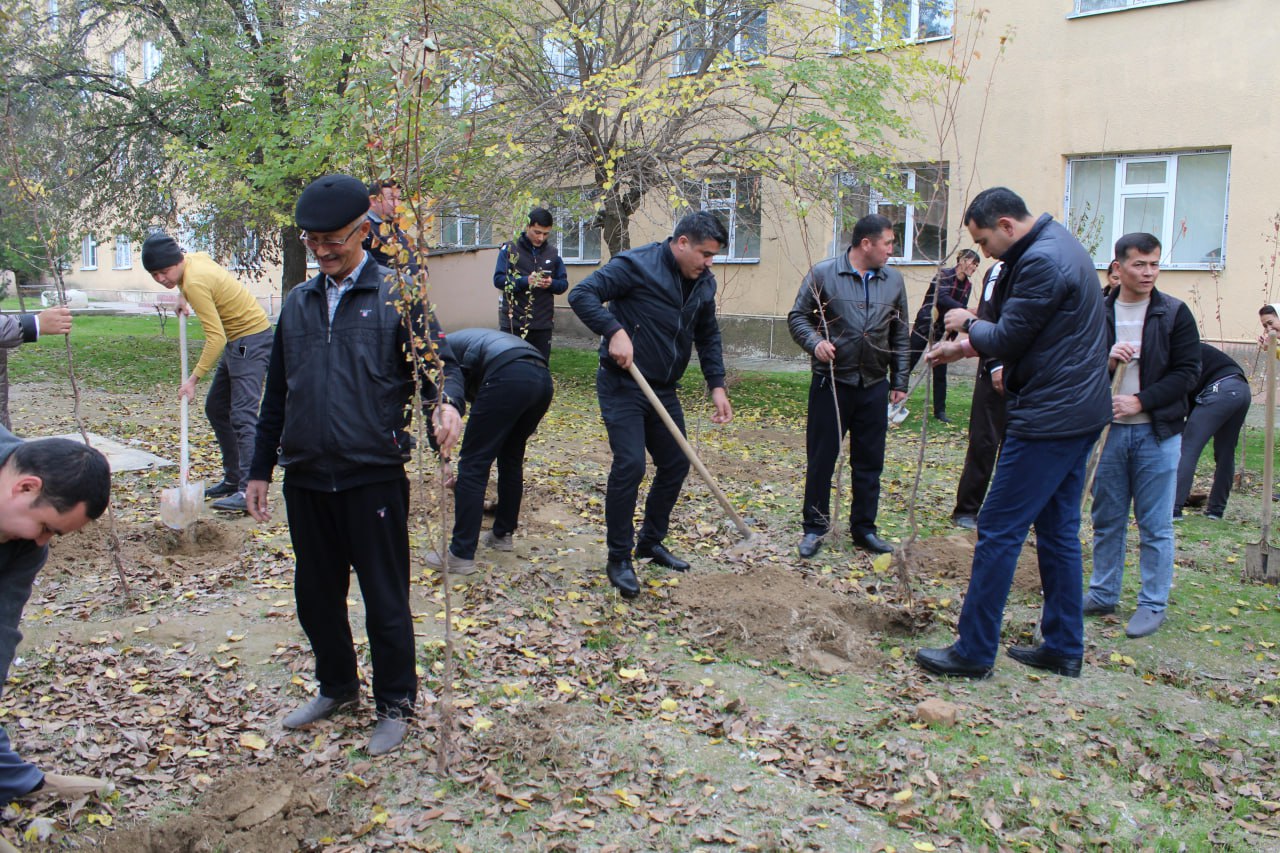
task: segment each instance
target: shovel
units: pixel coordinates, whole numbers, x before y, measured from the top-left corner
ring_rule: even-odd
[[[169,528],[180,531],[186,531],[189,537],[193,537],[195,524],[202,508],[205,488],[203,480],[189,484],[189,424],[188,401],[184,395],[180,400],[180,440],[181,446],[179,487],[162,490],[160,509],[161,520]],[[179,326],[181,375],[184,382],[188,374],[188,363],[185,313],[179,313]]]
[[[1081,505],[1082,511],[1090,499],[1093,484],[1102,453],[1108,439],[1112,422],[1110,419],[1103,429],[1091,453],[1086,465],[1086,477],[1081,498]],[[1117,395],[1128,366],[1128,361],[1118,364],[1111,387],[1111,399]]]
[[[1247,544],[1246,555],[1245,576],[1273,584],[1280,583],[1280,553],[1276,553],[1269,544],[1272,510],[1275,409],[1276,399],[1276,336],[1275,332],[1269,332],[1266,354],[1266,419],[1265,424],[1261,534],[1259,544]]]
[[[700,459],[638,368],[633,362],[628,368],[630,374],[642,390],[686,456],[715,496],[722,507],[732,520],[743,540],[742,544],[752,540],[755,535],[754,531],[749,527],[714,480],[712,476]]]

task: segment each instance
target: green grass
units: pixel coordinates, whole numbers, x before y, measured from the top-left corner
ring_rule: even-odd
[[[149,389],[157,385],[178,384],[181,380],[179,376],[178,325],[174,318],[168,319],[162,336],[158,318],[143,316],[83,316],[75,318],[70,340],[76,374],[83,387],[110,392],[134,392]],[[46,337],[36,343],[22,346],[9,354],[9,381],[66,381],[67,353],[61,337]],[[195,363],[204,336],[197,320],[188,324],[190,365]]]

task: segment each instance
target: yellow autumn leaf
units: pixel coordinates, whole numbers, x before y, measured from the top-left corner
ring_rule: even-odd
[[[678,709],[678,704],[674,699],[668,698],[659,703],[661,710],[667,712],[672,712]]]
[[[889,567],[893,557],[892,553],[886,553],[877,556],[873,561],[872,565],[874,570],[878,572],[885,572]]]
[[[196,758],[201,757],[206,757],[210,755],[209,751],[202,749],[193,749],[187,752],[187,756]]]
[[[483,717],[479,717],[474,720],[472,727],[474,731],[486,731],[493,727],[493,722]]]
[[[573,686],[567,681],[563,679],[557,679],[556,684],[556,688],[558,692],[568,694],[575,692]]]
[[[245,747],[252,750],[259,750],[263,749],[267,746],[267,742],[262,736],[251,733],[243,733],[240,738],[240,744]]]
[[[911,787],[907,787],[893,794],[892,798],[895,802],[904,803],[910,800],[913,796],[913,790]]]
[[[619,669],[618,674],[621,679],[626,680],[643,680],[646,676],[646,671],[642,668],[624,668]]]
[[[925,841],[913,842],[913,847],[917,850],[923,853],[934,853],[937,848],[932,843]]]
[[[87,823],[100,825],[104,827],[112,827],[113,819],[111,815],[99,813],[91,813],[86,816]]]

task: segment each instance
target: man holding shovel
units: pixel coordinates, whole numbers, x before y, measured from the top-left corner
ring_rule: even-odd
[[[398,276],[375,263],[360,243],[369,231],[367,186],[350,175],[329,175],[307,185],[294,207],[301,239],[317,260],[320,274],[290,291],[282,307],[275,334],[246,497],[250,514],[259,521],[269,520],[268,482],[277,463],[285,470],[283,493],[296,560],[295,591],[299,621],[314,650],[319,696],[283,718],[284,728],[300,729],[357,704],[361,686],[346,604],[351,572],[355,571],[364,598],[378,723],[368,744],[369,755],[383,755],[401,746],[416,706],[417,682],[413,619],[410,607],[409,487],[404,464],[410,457],[409,425],[417,370],[425,412],[441,452],[447,454],[459,438],[464,391],[461,373],[432,311],[416,299],[404,307]]]
[[[602,337],[597,382],[598,397],[613,456],[605,504],[608,556],[605,573],[624,598],[635,598],[641,591],[631,558],[644,559],[679,572],[691,567],[663,546],[671,513],[690,465],[683,450],[628,371],[634,363],[683,434],[684,420],[677,389],[696,343],[702,371],[715,409],[711,422],[724,425],[734,417],[725,386],[725,374],[715,302],[716,281],[711,269],[715,257],[729,244],[726,229],[712,213],[700,210],[682,217],[669,239],[620,253],[570,291],[569,303],[582,322]],[[646,502],[643,524],[637,542],[634,529],[634,515],[639,485],[645,473],[645,449],[653,459],[656,470]]]
[[[1132,504],[1140,535],[1140,588],[1136,609],[1125,629],[1129,638],[1148,637],[1163,624],[1173,579],[1175,548],[1172,519],[1182,438],[1188,410],[1188,393],[1198,380],[1200,368],[1199,333],[1189,306],[1156,288],[1162,243],[1148,232],[1122,235],[1115,245],[1120,285],[1106,297],[1106,332],[1112,373],[1122,364],[1128,364],[1112,402],[1113,420],[1099,459],[1093,491],[1092,514],[1094,533],[1093,569],[1083,611],[1086,616],[1114,614],[1122,589],[1129,511]]]
[[[179,387],[180,396],[192,400],[199,380],[213,370],[215,374],[206,398],[205,410],[221,450],[224,472],[222,482],[205,490],[205,498],[216,498],[212,506],[215,510],[242,513],[246,511],[245,490],[253,452],[258,409],[272,341],[269,319],[248,289],[204,252],[185,254],[174,239],[161,231],[148,236],[142,246],[142,264],[157,282],[169,289],[178,288],[185,304],[178,311],[194,310],[206,337],[198,362]]]
[[[1037,530],[1037,554],[1044,597],[1041,646],[1009,648],[1008,654],[1022,664],[1068,676],[1079,676],[1083,657],[1082,558],[1079,536],[1080,508],[1087,456],[1111,414],[1102,296],[1092,258],[1080,243],[1047,213],[1033,218],[1020,196],[999,186],[977,194],[963,218],[974,243],[1005,265],[993,295],[990,320],[981,320],[966,310],[954,309],[944,317],[947,330],[968,332],[968,340],[942,342],[929,353],[928,360],[949,362],[979,354],[1000,359],[1004,366],[1006,435],[991,487],[981,508],[971,577],[958,624],[959,639],[947,648],[920,648],[915,659],[923,669],[941,675],[981,679],[990,674],[999,648],[1003,613],[1022,545],[1032,523]]]
[[[21,636],[19,624],[35,578],[47,560],[49,543],[53,536],[72,533],[103,514],[110,498],[110,473],[107,459],[97,450],[75,441],[59,438],[24,441],[0,427],[0,686],[4,685]],[[21,759],[12,749],[7,733],[0,727],[0,807],[25,796],[45,796],[74,799],[110,790],[108,780],[46,773]]]

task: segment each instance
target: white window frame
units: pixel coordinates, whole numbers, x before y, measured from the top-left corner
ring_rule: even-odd
[[[1162,197],[1165,201],[1160,233],[1155,235],[1162,243],[1161,269],[1170,270],[1213,270],[1225,267],[1229,213],[1231,167],[1230,148],[1214,148],[1174,152],[1104,156],[1069,157],[1064,196],[1064,207],[1069,221],[1077,212],[1072,209],[1071,188],[1074,164],[1110,160],[1116,161],[1112,221],[1107,232],[1100,236],[1103,247],[1112,247],[1123,234],[1123,203],[1127,198]],[[1176,241],[1174,211],[1176,203],[1177,170],[1180,157],[1200,154],[1227,154],[1227,161],[1221,236],[1221,254],[1216,260],[1208,261],[1175,263],[1171,259]],[[1126,172],[1130,166],[1163,161],[1166,165],[1165,180],[1161,183],[1128,187],[1125,183]],[[1098,270],[1107,268],[1108,262],[1094,260]]]
[[[836,51],[872,49],[885,41],[883,32],[885,0],[871,0],[874,17],[872,23],[871,44],[862,44],[846,26],[842,26],[837,36]],[[951,25],[947,33],[919,38],[915,37],[920,25],[920,0],[889,0],[889,2],[902,2],[910,4],[906,23],[906,32],[912,35],[888,40],[894,42],[901,40],[910,43],[926,43],[945,40],[953,38],[955,29],[955,0],[950,0],[951,10]],[[849,7],[850,3],[858,3],[860,0],[837,0],[837,9],[842,19],[849,19],[853,14]]]
[[[86,235],[82,240],[81,253],[81,270],[90,271],[98,269],[98,244],[92,235]]]
[[[237,243],[236,248],[228,262],[228,269],[240,271],[262,271],[261,242],[255,230],[250,229]]]
[[[47,0],[47,23],[49,31],[53,33],[58,33],[60,26],[60,19],[59,0]]]
[[[722,9],[715,0],[702,0],[699,4],[700,17],[679,21],[679,31],[674,36],[671,77],[698,73],[705,55],[715,40],[716,18],[714,14],[718,9],[723,20],[734,29],[732,42],[724,46],[729,59],[755,63],[768,52],[768,7],[752,8],[749,0],[726,3]],[[737,22],[745,11],[758,12],[759,16],[746,28],[740,28]],[[753,47],[751,35],[760,35],[762,43]],[[695,43],[694,26],[702,29],[701,38]]]
[[[558,225],[555,234],[557,251],[565,265],[595,265],[600,263],[603,252],[603,238],[602,229],[598,226],[593,227],[589,224],[591,218],[575,217],[567,209],[556,209],[554,213],[555,221],[562,224]],[[567,255],[565,251],[565,234],[571,230],[577,232],[579,252],[576,256]],[[599,236],[597,244],[600,248],[593,258],[582,253],[587,244],[587,234],[592,231],[598,232]]]
[[[143,83],[150,82],[159,72],[163,57],[162,51],[156,45],[154,41],[147,40],[142,43],[141,54],[141,70]]]
[[[475,215],[464,213],[455,210],[439,215],[441,243],[442,247],[466,249],[499,245],[493,239],[493,223]],[[475,240],[470,242],[463,241],[463,227],[469,223],[475,226]],[[484,240],[486,228],[488,232],[488,240]]]
[[[759,253],[752,256],[739,256],[739,209],[743,206],[740,200],[740,195],[744,186],[754,182],[757,186],[758,197],[760,176],[753,174],[737,174],[711,177],[697,182],[698,190],[698,210],[715,212],[720,211],[727,212],[727,228],[729,240],[724,253],[715,256],[714,261],[722,264],[745,263],[760,263]],[[729,184],[730,192],[728,198],[710,198],[710,189],[713,184]],[[758,227],[763,232],[763,216],[757,209]],[[763,233],[757,235],[757,243],[763,249]],[[756,199],[756,205],[760,206],[760,198]]]
[[[1112,0],[1113,6],[1100,9],[1081,10],[1082,0],[1073,0],[1073,11],[1066,17],[1071,18],[1089,17],[1096,15],[1108,14],[1153,6],[1166,5],[1174,3],[1187,2],[1187,0]]]
[[[115,78],[122,82],[127,80],[128,66],[126,53],[124,49],[120,49],[110,53],[110,60],[112,73]]]
[[[837,206],[840,202],[840,185],[863,185],[868,187],[869,200],[867,214],[878,213],[881,207],[904,207],[907,215],[902,223],[903,238],[895,247],[898,254],[890,258],[889,263],[895,265],[936,265],[943,259],[915,258],[915,221],[919,205],[889,198],[852,172],[839,175],[836,180]],[[946,205],[941,217],[945,237],[950,214],[950,162],[945,162],[899,165],[896,169],[902,178],[905,190],[914,195],[916,190],[918,168],[947,168],[947,176],[944,180],[943,192]],[[841,232],[845,217],[837,215],[833,227],[833,254],[838,254],[843,248],[842,243],[844,236]],[[943,252],[945,258],[948,247],[944,243]]]
[[[559,37],[547,36],[543,40],[543,52],[545,56],[554,88],[577,88],[581,84],[578,60],[573,44]]]
[[[448,83],[446,91],[446,104],[449,111],[456,116],[485,110],[493,105],[495,91],[492,86],[483,86],[474,79],[473,72],[479,72],[480,59],[473,56],[462,56],[447,60],[456,74]]]
[[[132,269],[133,265],[132,260],[132,248],[130,239],[125,235],[117,235],[115,238],[113,260],[113,269],[118,270],[123,270]]]

